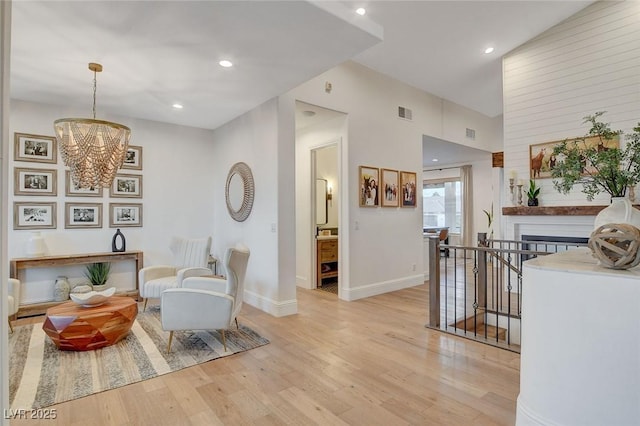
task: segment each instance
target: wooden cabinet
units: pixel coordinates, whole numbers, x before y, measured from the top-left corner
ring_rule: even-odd
[[[335,239],[317,240],[317,287],[321,287],[324,285],[338,282],[338,240],[336,237]]]

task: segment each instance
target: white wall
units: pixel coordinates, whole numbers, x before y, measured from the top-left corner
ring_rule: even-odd
[[[493,187],[493,171],[490,157],[487,161],[483,161],[470,163],[472,167],[473,191],[472,209],[473,217],[473,227],[471,231],[471,241],[477,241],[477,232],[488,232],[488,227],[487,216],[482,210],[491,211],[493,199],[490,195],[501,189]],[[495,218],[495,211],[499,209],[500,205],[494,205],[493,208]]]
[[[505,170],[516,170],[520,179],[529,180],[529,145],[582,136],[589,130],[588,125],[582,123],[584,116],[600,111],[608,111],[603,117],[615,129],[629,131],[640,121],[640,56],[637,49],[640,44],[640,2],[597,2],[506,55],[503,62],[504,84],[504,100]],[[552,187],[552,179],[539,179],[541,188],[540,205],[584,205],[589,204],[579,185],[567,196],[561,194]],[[608,194],[601,194],[591,203],[596,205],[609,204]]]
[[[171,263],[171,255],[168,247],[171,236],[200,237],[212,235],[214,204],[221,203],[214,198],[214,174],[210,164],[213,156],[212,131],[124,117],[97,117],[115,121],[130,127],[132,132],[131,144],[143,147],[143,170],[121,170],[122,173],[138,174],[142,176],[142,199],[109,198],[109,189],[104,190],[103,197],[65,197],[65,169],[60,154],[57,164],[34,163],[10,161],[11,167],[55,168],[57,172],[57,197],[13,195],[14,178],[11,172],[9,178],[9,203],[5,210],[12,218],[13,202],[36,201],[54,201],[57,206],[57,229],[41,230],[48,248],[48,254],[69,254],[111,251],[111,243],[115,228],[109,228],[109,202],[143,203],[143,227],[121,229],[126,238],[127,250],[143,250],[145,265]],[[15,132],[53,136],[53,120],[64,117],[85,117],[88,111],[15,100],[11,100],[11,141]],[[82,267],[30,270],[26,272],[26,285],[23,292],[23,302],[32,303],[50,300],[54,281],[58,274],[68,274],[71,281],[84,279]],[[102,229],[65,229],[64,202],[98,202],[103,204]],[[26,244],[31,233],[25,230],[14,230],[10,219],[8,234],[9,258],[26,256]],[[134,264],[115,264],[110,284],[124,288],[133,284]],[[10,159],[13,159],[13,142],[10,146]]]
[[[424,279],[421,199],[416,208],[359,208],[358,203],[358,167],[362,165],[417,172],[419,181],[422,168],[422,138],[425,134],[458,143],[471,144],[476,148],[493,151],[499,141],[499,133],[495,121],[394,80],[355,63],[347,62],[315,78],[282,96],[281,102],[291,106],[298,100],[349,114],[348,137],[341,152],[341,166],[345,176],[341,180],[345,212],[341,227],[341,272],[346,275],[341,281],[341,297],[351,300],[422,283]],[[396,118],[398,105],[413,109],[413,122]],[[476,140],[472,142],[466,140],[466,127],[476,129]],[[324,92],[325,82],[330,82],[334,88],[331,93]]]
[[[9,93],[10,71],[11,23],[11,1],[2,1],[0,7],[0,90],[2,94],[0,104],[0,205],[7,205],[8,156],[9,136],[9,124],[10,116],[9,97],[5,94]],[[8,276],[7,235],[8,213],[6,208],[0,211],[0,277],[0,309],[3,319],[8,308],[8,298],[6,280]],[[9,327],[5,320],[0,325],[0,408],[4,414],[9,408],[9,385],[8,339]],[[0,425],[9,425],[8,416],[1,416]]]
[[[214,151],[210,167],[213,173],[213,198],[222,202],[215,204],[212,222],[214,229],[214,253],[221,257],[227,247],[242,243],[251,250],[245,285],[245,301],[276,316],[286,315],[296,312],[294,267],[287,266],[288,259],[295,263],[293,252],[296,243],[289,242],[288,238],[294,239],[295,231],[293,220],[281,216],[280,208],[287,209],[287,197],[293,198],[293,187],[289,190],[288,183],[281,180],[290,180],[293,186],[293,179],[287,177],[286,172],[281,175],[279,169],[289,167],[293,175],[293,160],[281,165],[281,158],[293,153],[293,142],[288,150],[279,146],[281,142],[277,100],[273,99],[222,126],[214,131]],[[229,215],[226,208],[224,186],[229,169],[237,162],[245,162],[251,168],[255,183],[255,199],[251,213],[245,222],[236,222]],[[288,258],[283,260],[285,268],[281,264],[281,257]],[[283,199],[283,204],[279,205],[279,199]]]

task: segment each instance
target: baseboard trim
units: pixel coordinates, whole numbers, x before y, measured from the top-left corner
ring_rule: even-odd
[[[423,284],[425,280],[423,273],[415,275],[393,280],[384,281],[351,288],[340,288],[340,298],[344,300],[351,301],[386,293]]]
[[[297,300],[295,299],[280,302],[262,296],[256,293],[246,290],[244,291],[244,302],[276,317],[280,317],[297,314]]]
[[[311,289],[313,288],[308,278],[306,277],[300,276],[296,276],[296,286],[299,287],[307,289]]]

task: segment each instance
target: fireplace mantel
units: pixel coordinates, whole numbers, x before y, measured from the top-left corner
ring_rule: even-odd
[[[589,237],[594,228],[594,220],[596,216],[607,205],[583,205],[579,206],[538,206],[534,207],[522,206],[510,206],[501,208],[504,219],[504,227],[500,236],[512,240],[521,240],[523,235],[534,235],[568,237]],[[634,204],[634,208],[640,208],[640,205]]]
[[[505,216],[596,216],[606,205],[590,205],[588,206],[536,206],[534,207],[524,206],[502,207],[502,213]]]

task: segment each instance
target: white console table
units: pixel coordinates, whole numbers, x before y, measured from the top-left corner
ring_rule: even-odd
[[[613,270],[600,267],[586,247],[531,260],[524,263],[523,274],[522,335],[520,389],[517,405],[516,425],[631,425],[640,422],[640,316],[638,310],[640,303],[640,267],[629,270]]]

